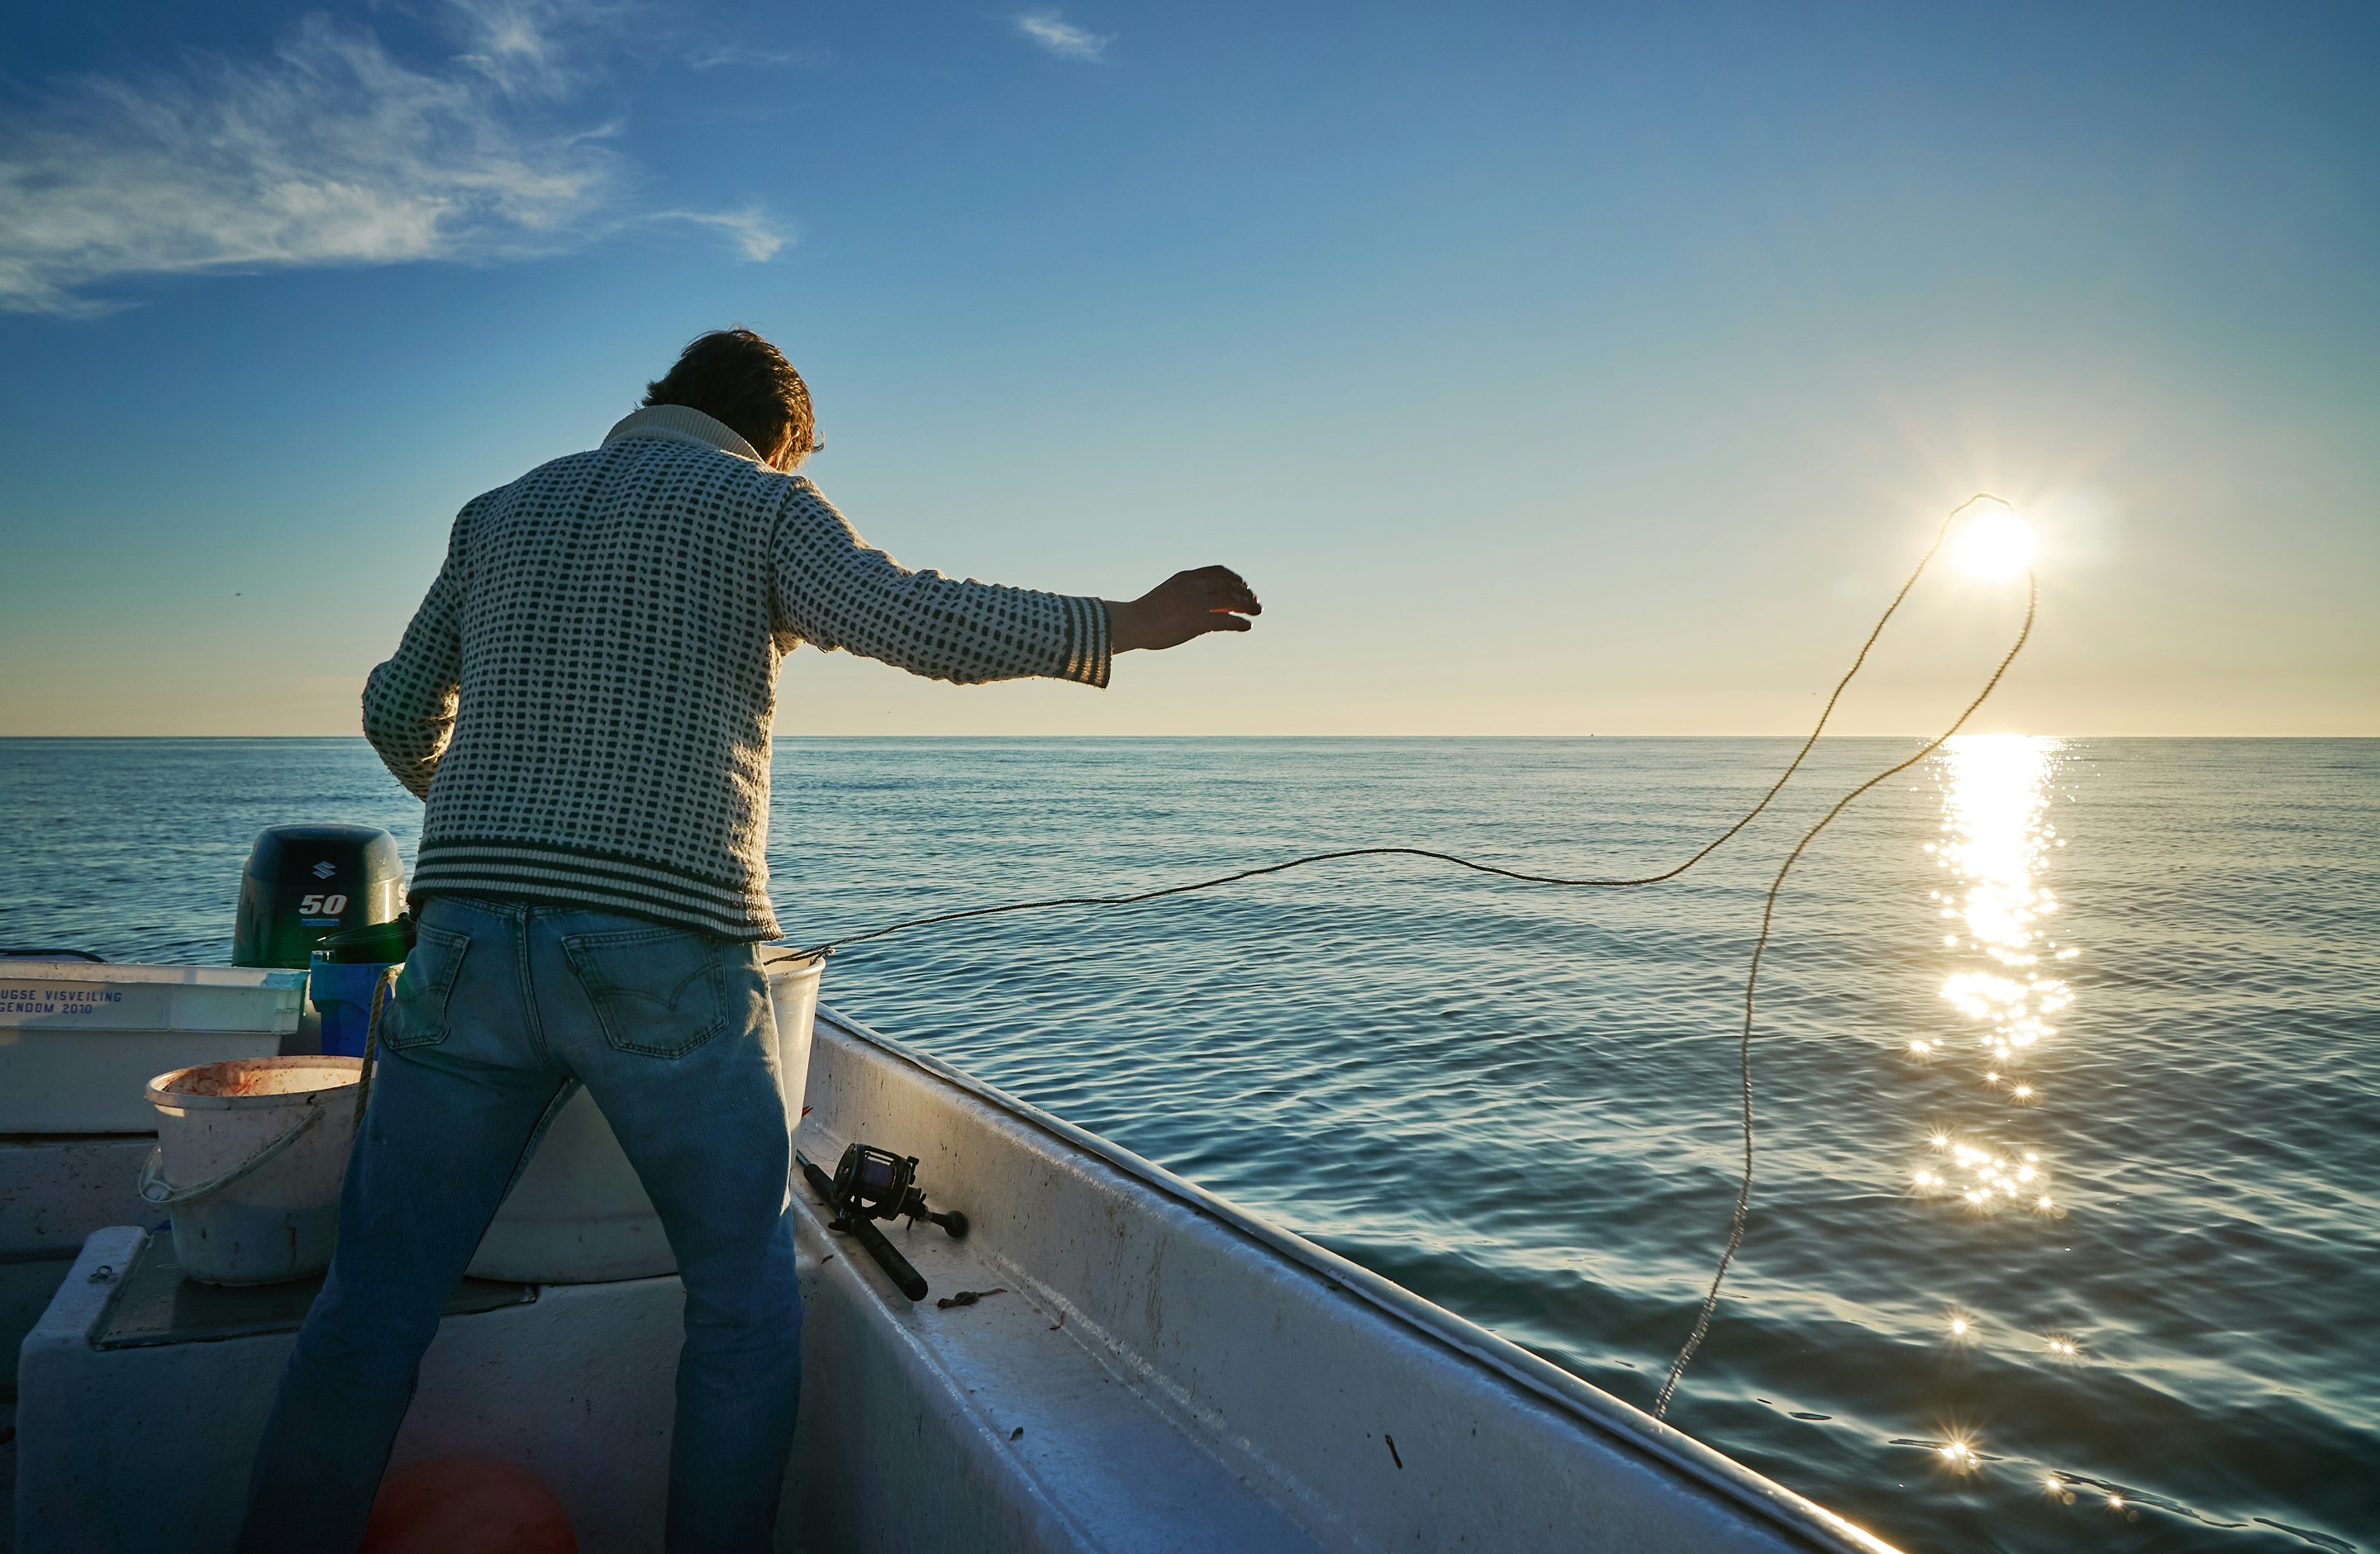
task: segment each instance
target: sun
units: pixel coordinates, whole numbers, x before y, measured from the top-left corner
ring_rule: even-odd
[[[1955,546],[1955,556],[1961,566],[1971,576],[1986,580],[2001,580],[2022,573],[2032,560],[2035,545],[2031,531],[2010,511],[1996,509],[1981,512],[1967,521]]]

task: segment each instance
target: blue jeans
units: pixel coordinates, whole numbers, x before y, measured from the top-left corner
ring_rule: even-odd
[[[421,913],[418,942],[382,1019],[378,1072],[345,1179],[334,1260],[298,1336],[258,1452],[239,1549],[255,1553],[355,1549],[446,1300],[507,1192],[575,1084],[591,1092],[657,1208],[686,1285],[685,1340],[678,1368],[666,1528],[670,1553],[767,1551],[795,1426],[799,1378],[799,1303],[789,1196],[790,1132],[779,1088],[773,1028],[758,948],[624,916],[488,901],[436,898]]]

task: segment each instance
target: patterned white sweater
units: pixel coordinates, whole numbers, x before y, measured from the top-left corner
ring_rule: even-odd
[[[411,895],[484,895],[629,912],[746,941],[777,937],[764,865],[776,674],[783,656],[805,640],[959,684],[1041,675],[1104,687],[1110,673],[1109,625],[1102,601],[912,572],[865,542],[808,480],[768,468],[737,434],[686,407],[654,407],[621,420],[599,449],[560,458],[468,504],[455,521],[445,563],[393,657],[371,673],[362,695],[364,732],[391,771],[428,805]]]

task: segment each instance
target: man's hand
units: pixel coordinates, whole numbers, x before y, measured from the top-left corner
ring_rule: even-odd
[[[1261,613],[1261,605],[1245,580],[1228,567],[1215,565],[1179,573],[1137,600],[1127,602],[1105,601],[1111,626],[1111,652],[1168,649],[1210,631],[1249,631],[1253,624],[1246,617]]]

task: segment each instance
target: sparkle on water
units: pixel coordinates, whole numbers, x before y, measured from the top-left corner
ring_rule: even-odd
[[[1950,875],[1950,889],[1932,892],[1941,915],[1963,921],[1968,933],[1945,939],[1945,948],[1960,949],[1940,994],[1968,1023],[1985,1088],[2022,1108],[2044,1100],[2042,1087],[2015,1073],[2058,1031],[2048,1019],[2073,1002],[2066,979],[2043,969],[2046,961],[2070,959],[2076,951],[2048,940],[2046,920],[2058,909],[2054,894],[2039,877],[2045,855],[2058,840],[2046,819],[2047,791],[2058,742],[2036,735],[1992,735],[1955,737],[1938,759],[1945,781],[1942,841],[1925,844],[1938,868]],[[2045,1216],[2063,1213],[2049,1188],[2049,1170],[2035,1151],[2019,1151],[1996,1143],[1978,1126],[1955,1131],[1936,1127],[1926,1142],[1949,1159],[1949,1172],[1929,1162],[1912,1173],[1921,1195],[1954,1197],[1973,1212],[1989,1214],[2019,1203]],[[1912,1057],[1929,1060],[1953,1047],[1949,1037],[1911,1038]]]
[[[1972,1472],[1980,1466],[1980,1460],[1971,1441],[1963,1439],[1954,1439],[1937,1447],[1937,1452],[1955,1472]]]

